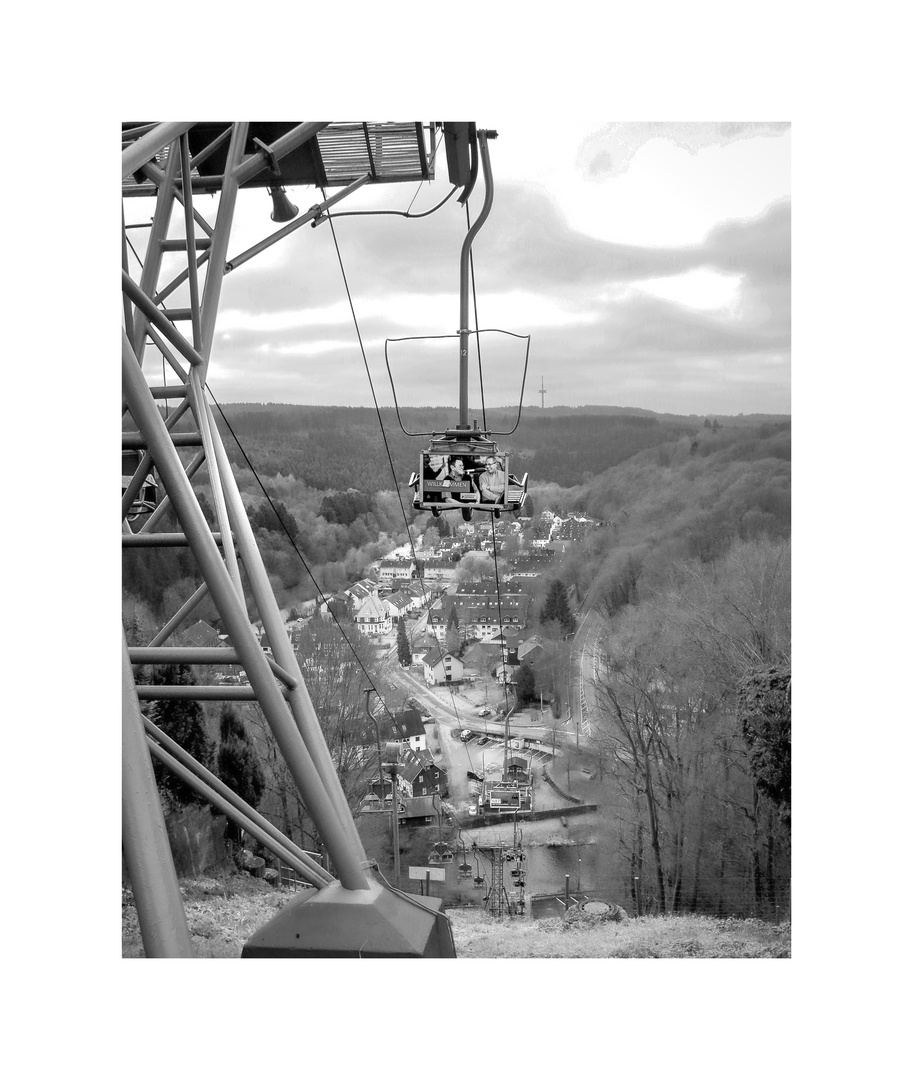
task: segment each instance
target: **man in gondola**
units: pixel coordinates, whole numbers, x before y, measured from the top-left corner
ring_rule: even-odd
[[[459,488],[448,493],[450,497],[450,503],[457,503],[474,502],[478,499],[462,458],[453,458],[450,464],[450,468],[445,482],[445,492],[447,487],[465,484],[466,490]]]
[[[506,483],[505,474],[498,459],[493,456],[488,456],[485,460],[485,469],[478,479],[478,487],[483,502],[503,502]]]

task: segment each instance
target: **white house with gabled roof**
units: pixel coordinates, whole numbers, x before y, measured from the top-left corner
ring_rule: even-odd
[[[407,593],[397,592],[383,598],[381,602],[385,607],[390,615],[393,623],[395,624],[405,617],[406,613],[413,610],[413,597]]]
[[[463,663],[459,658],[446,651],[442,651],[438,648],[432,648],[427,651],[421,659],[425,680],[430,685],[438,685],[461,682],[463,677]]]
[[[390,613],[384,602],[373,596],[368,596],[362,603],[355,615],[355,623],[359,630],[364,634],[369,636],[386,634],[392,630],[392,621]]]

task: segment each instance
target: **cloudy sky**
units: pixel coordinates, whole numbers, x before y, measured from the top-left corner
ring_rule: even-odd
[[[530,336],[526,405],[538,406],[544,381],[546,405],[623,405],[682,414],[790,413],[790,132],[788,123],[564,123],[558,130],[524,119],[483,117],[477,122],[499,132],[490,145],[495,194],[492,212],[473,245],[478,327]],[[227,276],[208,381],[218,400],[371,405],[371,393],[331,229],[304,227]],[[334,207],[336,238],[379,403],[393,404],[385,362],[385,340],[455,334],[459,321],[459,254],[467,226],[465,211],[453,198],[431,217],[341,216],[345,211],[372,209],[427,210],[450,190],[442,157],[434,183],[366,188]],[[457,346],[451,341],[392,342],[387,350],[400,404],[457,405]],[[480,338],[486,405],[517,404],[526,347],[523,338],[491,333]],[[235,255],[273,230],[265,191],[242,192],[230,252]],[[318,188],[296,188],[288,193],[301,209],[321,200]],[[472,357],[471,412],[479,405],[478,362]],[[127,209],[135,221],[150,212],[149,200],[132,200]],[[473,219],[482,206],[481,183],[469,203]]]

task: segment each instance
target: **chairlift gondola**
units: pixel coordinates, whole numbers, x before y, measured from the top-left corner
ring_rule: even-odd
[[[460,261],[460,296],[459,329],[456,333],[459,343],[459,417],[455,426],[445,431],[417,432],[407,430],[402,421],[388,354],[389,339],[385,345],[385,356],[400,427],[406,435],[432,439],[420,456],[418,471],[410,475],[409,486],[414,489],[413,507],[438,517],[447,510],[459,510],[465,521],[471,521],[474,512],[491,513],[496,519],[503,513],[517,513],[526,501],[528,476],[519,477],[509,472],[509,456],[499,450],[491,435],[511,435],[518,425],[529,358],[529,336],[498,330],[469,330],[470,251],[473,239],[487,219],[493,200],[493,183],[488,150],[488,139],[497,137],[497,132],[476,129],[471,125],[470,136],[473,154],[481,164],[485,190],[483,207],[463,242]],[[527,341],[517,421],[511,431],[497,432],[481,429],[469,423],[468,384],[469,337],[474,336],[478,344],[481,334],[499,334]],[[432,339],[402,338],[398,342]],[[483,425],[487,428],[483,396]],[[481,379],[481,349],[479,353]]]
[[[436,857],[435,861],[444,862],[453,862],[453,852],[445,842],[437,842],[432,847],[432,851]]]
[[[509,455],[498,451],[497,444],[485,433],[475,429],[470,431],[455,430],[432,436],[429,447],[420,454],[419,470],[411,475],[409,483],[414,490],[413,507],[438,517],[443,511],[459,509],[465,520],[471,520],[473,511],[490,512],[497,518],[503,513],[515,513],[524,505],[527,496],[528,474],[518,477],[509,471]]]

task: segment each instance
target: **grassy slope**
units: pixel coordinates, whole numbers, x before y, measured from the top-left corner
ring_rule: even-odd
[[[718,920],[693,916],[635,919],[620,923],[591,920],[497,920],[478,911],[460,910],[449,912],[459,958],[784,958],[790,956],[790,932],[788,924],[777,927],[754,920]],[[246,875],[183,881],[181,887],[196,956],[200,957],[239,957],[245,940],[293,896],[292,892],[271,887]],[[125,889],[122,913],[122,955],[127,958],[144,956],[132,895]]]

